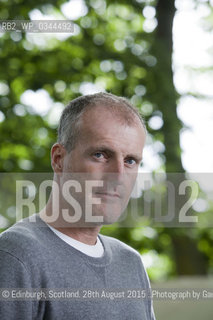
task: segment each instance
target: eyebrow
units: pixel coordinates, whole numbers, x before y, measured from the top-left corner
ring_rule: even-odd
[[[98,150],[99,151],[108,152],[115,155],[116,151],[112,149],[105,145],[96,145],[98,146],[90,147],[84,152],[89,153],[90,153],[94,152]],[[139,162],[143,161],[142,160],[142,156],[141,156],[137,154],[131,154],[133,153],[126,155],[126,158],[133,158]]]

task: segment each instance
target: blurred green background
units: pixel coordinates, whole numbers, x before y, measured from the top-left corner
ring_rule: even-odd
[[[172,30],[175,13],[177,9],[175,1],[171,0],[148,1],[142,0],[125,1],[97,0],[74,1],[72,7],[65,6],[69,3],[62,0],[55,1],[35,0],[0,1],[0,19],[14,20],[37,19],[67,19],[70,10],[75,30],[73,34],[33,34],[21,32],[6,32],[0,34],[0,166],[1,175],[0,218],[0,231],[3,231],[15,222],[15,208],[8,199],[13,175],[9,179],[7,174],[15,173],[21,177],[21,173],[44,172],[51,172],[50,159],[50,149],[56,138],[56,130],[60,114],[66,104],[80,95],[103,90],[127,97],[143,114],[147,125],[148,135],[147,143],[154,151],[153,155],[160,158],[159,167],[151,173],[154,178],[157,173],[179,173],[186,174],[181,161],[180,132],[186,127],[177,115],[177,105],[180,95],[176,92],[173,79],[173,37]],[[205,287],[213,272],[213,230],[206,224],[192,224],[186,227],[169,227],[163,224],[155,227],[150,219],[144,226],[133,225],[129,228],[122,228],[117,225],[102,228],[102,233],[118,238],[136,249],[141,253],[152,283],[162,287],[171,281],[176,288],[184,276],[192,287]],[[201,306],[196,309],[194,300],[187,308],[187,302],[158,302],[156,304],[156,319],[201,319],[212,319],[213,312],[201,302]],[[204,2],[211,12],[207,17],[209,29],[212,30],[213,16],[211,1],[193,0],[194,9]],[[208,200],[208,208],[201,214],[208,218],[211,214],[213,205],[212,201]],[[201,189],[199,197],[207,201]],[[189,214],[197,214],[192,207]],[[156,120],[162,124],[156,127]],[[204,72],[207,70],[197,70],[197,72]],[[175,179],[174,184],[181,183]]]

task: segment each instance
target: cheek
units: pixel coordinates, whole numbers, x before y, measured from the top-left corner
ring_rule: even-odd
[[[66,160],[65,164],[65,168],[70,172],[80,173],[85,172],[90,172],[92,168],[91,167],[81,156],[81,158],[73,156],[69,159]]]
[[[132,174],[132,175],[126,177],[125,186],[126,186],[126,190],[129,195],[130,192],[130,195],[134,187],[136,180],[137,176],[136,174]]]
[[[104,170],[103,165],[102,163],[98,163],[90,160],[85,160],[83,161],[82,161],[80,166],[81,166],[82,172],[88,173],[88,177],[92,179],[97,179],[104,180]]]

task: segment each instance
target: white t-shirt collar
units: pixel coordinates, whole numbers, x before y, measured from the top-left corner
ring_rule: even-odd
[[[102,256],[104,252],[104,248],[99,238],[100,237],[97,237],[97,241],[95,245],[88,245],[77,240],[59,231],[53,227],[48,224],[47,224],[50,229],[60,238],[68,244],[76,249],[89,256],[94,257],[100,257]]]

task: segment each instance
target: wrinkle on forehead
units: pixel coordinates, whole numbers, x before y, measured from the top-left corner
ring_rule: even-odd
[[[80,120],[79,123],[80,126],[85,125],[89,123],[90,124],[95,120],[100,120],[100,122],[104,121],[107,119],[116,119],[119,124],[126,126],[140,126],[144,129],[143,125],[140,120],[138,116],[134,113],[134,111],[130,109],[119,104],[114,104],[104,103],[104,105],[90,106],[85,111]]]
[[[128,118],[128,123],[126,120],[126,116],[130,114],[127,112],[125,116],[123,109],[121,113],[117,108],[112,109],[112,107],[105,107],[98,105],[97,107],[93,107],[86,110],[78,121],[77,126],[77,137],[75,146],[73,150],[77,148],[85,148],[87,144],[99,142],[108,141],[114,142],[113,145],[119,147],[119,145],[124,144],[129,147],[134,148],[133,145],[138,144],[138,148],[142,144],[144,145],[145,141],[146,133],[145,129],[137,115],[133,114],[132,117]],[[116,112],[112,112],[113,109]]]
[[[128,147],[128,150],[141,148],[139,147],[144,145],[145,137],[145,132],[143,127],[139,121],[130,125],[121,121],[110,112],[103,110],[103,108],[99,108],[99,110],[93,111],[84,118],[81,124],[81,128],[78,142],[83,146],[87,145],[92,143],[93,145],[102,144],[110,145],[117,149],[121,148],[121,146],[126,150]],[[103,111],[100,115],[100,110]]]

